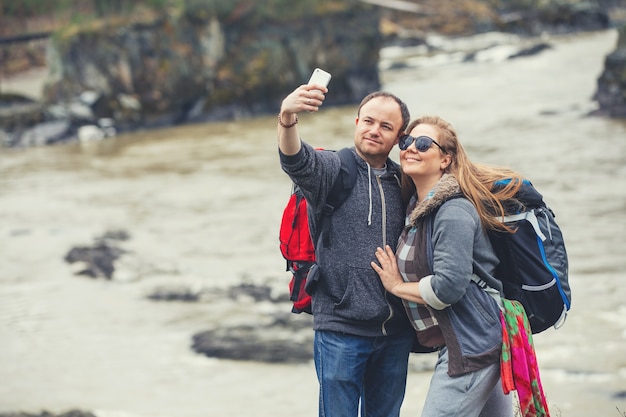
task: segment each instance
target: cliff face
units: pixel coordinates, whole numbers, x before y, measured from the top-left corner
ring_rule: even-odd
[[[334,74],[325,106],[357,103],[365,94],[380,88],[378,72],[380,49],[385,45],[411,46],[424,45],[426,35],[431,32],[458,35],[498,30],[531,35],[605,29],[611,25],[626,24],[624,5],[614,0],[558,2],[550,1],[539,7],[530,7],[527,1],[503,1],[498,8],[485,0],[408,0],[416,4],[417,12],[392,10],[391,2],[373,1],[385,7],[377,7],[360,0],[313,0],[302,2],[283,0],[187,0],[184,10],[150,10],[138,8],[125,17],[115,16],[78,25],[66,24],[49,39],[46,63],[49,74],[40,102],[29,102],[26,98],[0,92],[0,146],[16,147],[95,139],[134,129],[159,127],[182,123],[232,119],[277,111],[282,98],[300,84],[304,83],[317,65]],[[623,75],[626,64],[626,35],[622,29],[619,46],[607,59],[595,98],[600,106],[599,114],[626,118],[626,80]],[[17,61],[0,53],[0,64]]]
[[[62,32],[52,39],[48,61],[50,74],[44,90],[44,102],[68,109],[71,103],[79,102],[90,107],[92,119],[110,118],[120,128],[150,127],[193,121],[216,120],[277,111],[282,98],[297,86],[306,82],[312,70],[318,65],[333,74],[330,87],[334,93],[326,99],[328,105],[358,102],[365,94],[379,88],[377,65],[383,40],[379,30],[379,16],[376,8],[358,3],[348,9],[285,21],[260,19],[251,15],[220,17],[214,14],[188,12],[178,17],[166,15],[133,25],[111,23],[74,32]]]

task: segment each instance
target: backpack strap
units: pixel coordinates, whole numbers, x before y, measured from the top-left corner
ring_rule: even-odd
[[[471,280],[475,283],[481,288],[485,290],[491,288],[498,292],[500,295],[504,295],[502,283],[496,278],[492,275],[488,273],[485,269],[474,260],[473,263],[473,271],[472,275]]]
[[[488,290],[491,288],[499,294],[503,294],[503,288],[501,283],[474,260],[472,262],[472,275],[471,280],[484,290],[486,290],[501,306],[501,301],[496,297],[494,292]],[[432,237],[432,231],[434,228],[434,224],[435,218],[441,206],[440,206],[435,209],[434,213],[431,217],[431,221],[430,225],[431,230],[430,232]],[[465,198],[465,196],[460,192],[449,197],[445,202],[459,198]],[[431,253],[433,250],[431,246]],[[431,245],[432,247],[432,239],[431,241]]]
[[[328,195],[324,206],[321,215],[318,229],[314,241],[316,244],[321,235],[324,248],[330,245],[329,231],[330,225],[330,218],[335,211],[340,207],[350,194],[356,182],[357,174],[357,163],[350,148],[343,148],[337,152],[341,162],[341,168],[339,174]]]

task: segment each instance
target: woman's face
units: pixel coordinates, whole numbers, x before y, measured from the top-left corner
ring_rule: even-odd
[[[423,135],[430,138],[436,142],[431,144],[426,150],[420,151],[416,148],[416,143],[414,139],[406,150],[400,150],[400,161],[403,172],[413,178],[426,177],[440,178],[443,174],[445,169],[450,163],[450,156],[444,153],[435,143],[441,144],[439,131],[435,126],[427,124],[419,124],[408,133],[414,138],[418,138]]]

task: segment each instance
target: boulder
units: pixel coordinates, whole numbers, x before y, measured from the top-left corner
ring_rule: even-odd
[[[128,233],[124,231],[109,231],[102,236],[95,239],[93,245],[87,246],[77,246],[70,249],[64,259],[68,263],[74,265],[77,275],[81,275],[88,276],[92,278],[99,278],[112,279],[115,271],[115,263],[126,251],[118,247],[118,243],[129,239]]]
[[[626,118],[626,24],[619,29],[617,46],[614,51],[606,57],[603,71],[597,81],[597,88],[593,98],[598,102],[599,108],[594,114],[618,118]]]
[[[271,323],[259,323],[259,315],[252,325],[228,326],[205,331],[192,335],[192,349],[196,352],[211,357],[226,359],[264,362],[271,363],[300,363],[307,362],[313,359],[313,334],[311,321],[308,316],[303,318],[310,320],[299,320],[292,317],[277,314]]]

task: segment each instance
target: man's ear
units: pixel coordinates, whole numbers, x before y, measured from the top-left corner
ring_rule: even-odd
[[[356,117],[355,124],[357,124],[358,126],[359,119],[360,118]]]

